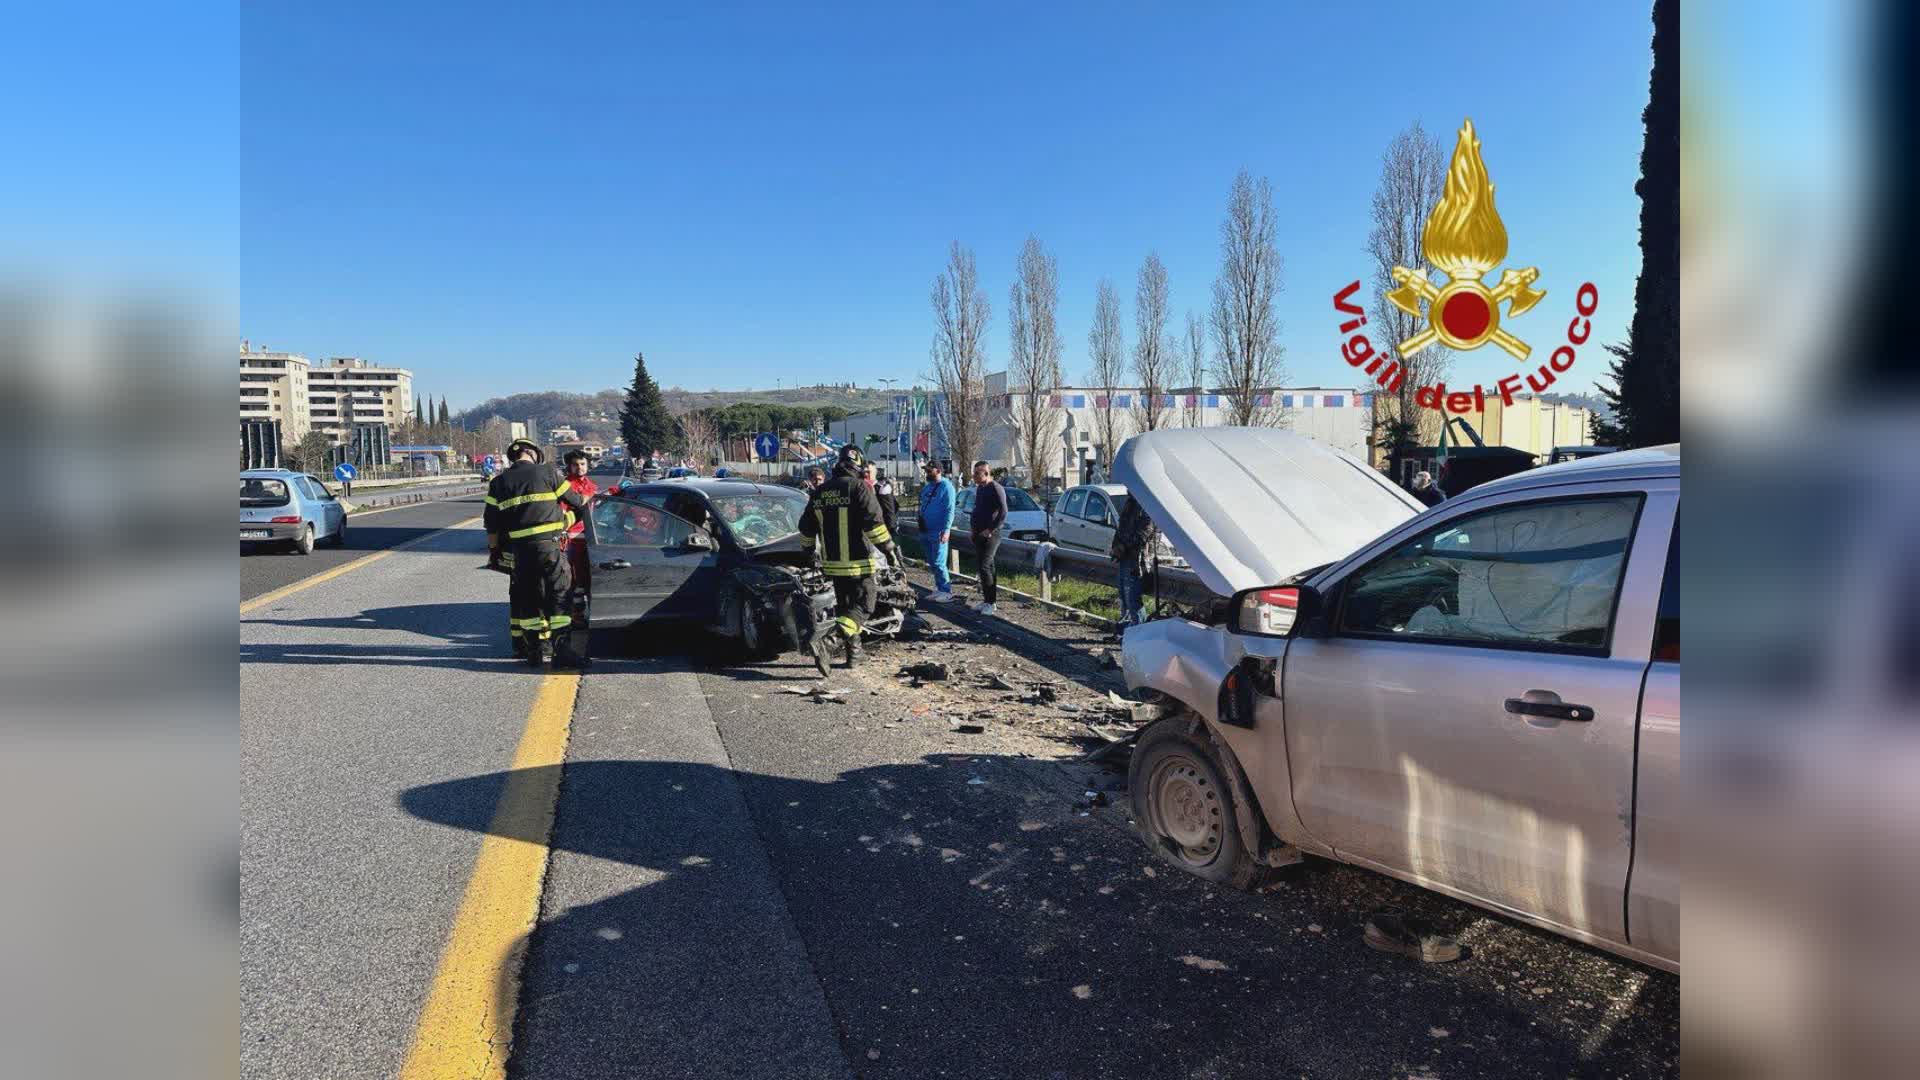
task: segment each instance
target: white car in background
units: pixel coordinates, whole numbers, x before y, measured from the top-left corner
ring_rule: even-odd
[[[999,531],[1001,538],[1037,542],[1047,539],[1048,513],[1027,491],[1016,487],[1003,485],[1008,501],[1008,514]],[[970,484],[960,492],[956,504],[955,531],[966,532],[978,489]]]
[[[1130,497],[1125,486],[1118,484],[1091,484],[1069,488],[1054,505],[1048,524],[1049,537],[1055,544],[1104,556],[1110,553],[1121,515]],[[1157,543],[1159,564],[1183,568],[1186,564],[1163,534],[1159,534]]]

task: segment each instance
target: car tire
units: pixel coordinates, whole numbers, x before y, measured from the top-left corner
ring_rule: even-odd
[[[778,649],[771,643],[778,639],[752,612],[749,597],[744,593],[737,593],[733,600],[734,610],[733,615],[739,630],[738,645],[742,656],[749,661],[764,661],[778,654]]]
[[[301,537],[294,542],[294,551],[303,556],[311,555],[315,549],[316,544],[313,526],[309,524],[304,527]]]
[[[1135,745],[1128,777],[1130,800],[1136,827],[1146,845],[1169,864],[1212,882],[1240,889],[1252,889],[1266,880],[1270,869],[1256,863],[1242,845],[1235,817],[1232,792],[1211,749],[1199,738],[1187,732],[1193,718],[1183,715],[1159,721],[1145,731]]]
[[[331,547],[342,549],[346,548],[347,534],[347,523],[343,520],[333,537],[330,538],[329,543]]]

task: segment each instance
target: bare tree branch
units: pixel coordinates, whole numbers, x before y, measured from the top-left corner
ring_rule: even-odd
[[[1215,381],[1228,402],[1231,423],[1243,426],[1275,423],[1285,414],[1259,402],[1260,393],[1275,386],[1284,376],[1283,349],[1278,343],[1279,326],[1273,302],[1282,284],[1282,261],[1277,249],[1271,185],[1264,177],[1256,184],[1244,169],[1235,179],[1222,225],[1222,267],[1215,281],[1211,324],[1217,350]]]
[[[951,246],[947,268],[935,279],[930,298],[937,325],[931,349],[932,379],[941,396],[934,418],[940,425],[954,458],[961,468],[969,467],[980,450],[985,407],[984,382],[986,363],[985,335],[990,319],[990,305],[979,286],[974,254],[955,240]]]
[[[1423,412],[1413,397],[1419,388],[1446,377],[1453,352],[1438,342],[1411,356],[1398,356],[1397,345],[1421,329],[1421,321],[1385,300],[1386,293],[1396,287],[1391,271],[1399,265],[1432,276],[1420,242],[1426,220],[1443,193],[1447,155],[1417,122],[1393,137],[1382,155],[1381,175],[1371,203],[1372,228],[1366,245],[1374,270],[1369,336],[1400,362],[1402,379],[1397,394],[1376,393],[1374,415],[1376,438],[1387,445],[1395,462],[1406,449],[1420,444]]]
[[[710,410],[700,409],[683,409],[675,416],[689,453],[697,465],[711,465],[717,460],[719,452],[719,430]]]
[[[1182,399],[1183,425],[1187,427],[1200,427],[1203,420],[1203,398],[1207,376],[1207,341],[1204,323],[1190,310],[1186,316],[1184,343],[1184,376],[1192,391]]]
[[[1052,473],[1060,455],[1055,449],[1063,411],[1052,403],[1062,380],[1061,359],[1062,348],[1057,325],[1058,295],[1056,259],[1046,253],[1037,237],[1029,236],[1019,259],[1017,278],[1010,288],[1009,311],[1011,350],[1008,390],[1013,399],[1011,413],[1018,456],[1028,468],[1030,482],[1037,487]]]
[[[1099,390],[1095,403],[1095,427],[1101,443],[1098,452],[1100,462],[1110,468],[1120,439],[1125,438],[1126,416],[1114,409],[1115,390],[1124,383],[1126,377],[1123,329],[1117,294],[1110,280],[1103,278],[1098,284],[1092,325],[1089,333],[1090,387]]]
[[[1140,399],[1135,410],[1138,426],[1145,431],[1153,431],[1162,426],[1168,411],[1163,399],[1172,380],[1174,366],[1172,342],[1166,330],[1168,316],[1168,277],[1166,269],[1156,253],[1149,253],[1138,272],[1135,317],[1137,335],[1133,358],[1134,376],[1140,390]]]

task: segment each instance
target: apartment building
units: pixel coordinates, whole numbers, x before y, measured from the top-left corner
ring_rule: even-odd
[[[289,444],[297,442],[311,430],[308,398],[310,365],[308,358],[294,353],[255,349],[249,342],[243,341],[239,361],[240,420],[271,420],[280,422],[283,439]]]
[[[337,443],[347,441],[355,424],[383,423],[395,427],[413,414],[412,371],[371,364],[357,357],[335,357],[318,364],[299,354],[266,350],[243,340],[239,360],[240,420],[278,420],[286,444],[296,443],[312,431],[320,431]]]
[[[307,408],[315,431],[324,431],[337,442],[347,439],[355,424],[385,424],[391,428],[413,415],[413,373],[405,368],[393,368],[370,364],[356,356],[336,356],[321,364],[316,364],[307,373]]]

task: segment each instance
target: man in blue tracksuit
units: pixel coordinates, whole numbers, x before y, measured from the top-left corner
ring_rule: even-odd
[[[925,464],[926,483],[920,494],[919,520],[923,547],[929,562],[936,590],[929,600],[948,603],[954,599],[948,567],[948,544],[955,517],[956,495],[952,482],[943,477],[940,462],[930,459]]]

